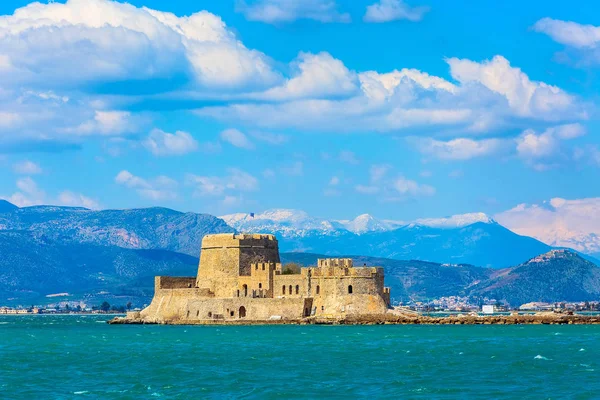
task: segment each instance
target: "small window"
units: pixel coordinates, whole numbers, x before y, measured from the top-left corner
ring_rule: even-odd
[[[262,266],[262,270],[265,270],[265,265],[263,262]]]
[[[286,287],[284,284],[282,287],[282,294],[284,294],[285,296],[286,291]]]
[[[316,294],[319,295],[320,293],[320,287],[318,284],[316,287]]]
[[[208,312],[208,317],[211,318],[212,318],[212,312]]]
[[[353,289],[352,285],[349,285],[348,288],[348,294],[352,294],[353,293]]]
[[[244,293],[244,297],[247,297],[248,295],[248,288],[246,284],[244,284],[243,287]]]
[[[258,283],[260,284],[258,285],[259,289],[262,289],[262,283]]]
[[[258,270],[258,264],[255,265],[255,270]]]
[[[234,317],[235,316],[235,312],[233,311],[231,311],[230,314],[231,317]]]
[[[199,310],[197,310],[196,317],[200,316],[199,315]]]
[[[295,292],[298,296],[299,292],[299,285],[296,285],[295,290]]]
[[[237,293],[237,297],[240,297],[240,291],[238,288]]]
[[[292,285],[289,285],[289,294],[292,294],[293,292]]]

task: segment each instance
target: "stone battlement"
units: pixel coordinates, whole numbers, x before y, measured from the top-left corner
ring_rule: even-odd
[[[235,234],[230,233],[226,234],[218,234],[205,236],[202,241],[202,249],[224,248],[230,248],[245,247],[249,246],[254,247],[277,248],[278,245],[277,240],[274,235],[268,234]]]

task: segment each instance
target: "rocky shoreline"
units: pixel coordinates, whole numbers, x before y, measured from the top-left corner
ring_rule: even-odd
[[[390,314],[349,317],[341,319],[330,319],[308,318],[297,320],[271,320],[263,321],[241,320],[175,320],[160,322],[150,322],[139,319],[132,319],[117,317],[107,322],[111,324],[156,324],[179,325],[563,325],[567,324],[576,325],[587,325],[600,324],[600,316],[571,315],[554,313],[541,313],[533,315],[514,315],[484,316],[466,315],[438,317],[415,315],[399,315],[390,313]]]

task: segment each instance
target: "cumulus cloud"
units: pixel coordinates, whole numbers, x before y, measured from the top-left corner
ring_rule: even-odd
[[[542,132],[538,133],[530,129],[524,131],[520,136],[515,139],[516,145],[516,150],[518,155],[539,170],[546,170],[556,163],[562,148],[561,142],[579,137],[586,133],[585,128],[579,124],[568,124],[549,128]]]
[[[564,115],[570,113],[575,102],[575,98],[557,87],[541,82],[531,81],[528,76],[518,68],[512,67],[507,59],[501,56],[496,56],[491,60],[479,63],[464,59],[452,58],[447,60],[450,67],[451,76],[463,85],[476,84],[482,85],[489,90],[502,96],[506,99],[511,110],[518,116],[531,116],[554,121],[560,114]]]
[[[451,75],[456,83],[416,70],[405,69],[384,74],[373,71],[357,73],[361,88],[356,93],[342,98],[310,97],[293,98],[286,102],[258,103],[246,102],[205,108],[196,112],[200,115],[247,124],[264,129],[283,129],[287,128],[307,130],[388,132],[417,127],[460,128],[472,133],[485,132],[503,127],[530,124],[532,120],[550,123],[566,120],[580,120],[588,118],[586,106],[576,97],[555,86],[530,80],[528,76],[518,68],[513,67],[503,56],[497,56],[492,59],[479,62],[454,58],[447,59]]]
[[[569,247],[585,253],[600,253],[600,198],[569,199],[553,198],[538,204],[520,204],[511,209],[493,216],[497,221],[508,228],[519,234],[534,237],[550,245]]]
[[[351,21],[351,16],[347,13],[342,13],[338,11],[338,7],[335,0],[258,0],[249,2],[242,0],[238,0],[236,4],[236,11],[242,13],[249,21],[258,21],[272,24],[292,22],[301,19],[306,19],[313,20],[325,23],[339,22],[346,23]]]
[[[246,48],[227,27],[220,17],[205,11],[181,17],[168,13],[108,0],[69,0],[64,4],[52,2],[48,4],[34,3],[19,9],[12,15],[0,17],[0,52],[3,56],[0,71],[0,80],[14,79],[21,82],[41,82],[64,85],[94,81],[108,81],[130,79],[159,79],[182,75],[201,85],[211,87],[227,87],[273,81],[279,77],[271,68],[268,58],[260,52]]]
[[[142,143],[147,150],[158,156],[179,155],[186,154],[198,150],[198,142],[189,133],[182,131],[177,131],[174,133],[168,133],[158,129],[154,129]]]
[[[499,151],[503,148],[507,147],[508,142],[500,139],[485,139],[477,140],[466,138],[459,138],[446,141],[437,140],[430,138],[409,138],[409,141],[414,143],[421,153],[443,160],[466,160],[478,157],[489,156]]]
[[[134,175],[126,170],[121,170],[114,179],[116,183],[135,190],[142,197],[157,201],[162,200],[172,200],[178,197],[177,193],[178,183],[174,180],[166,176],[161,176],[148,180]]]
[[[24,160],[13,164],[13,171],[18,174],[25,175],[33,175],[42,173],[42,168],[38,164],[33,162],[29,160]]]
[[[220,139],[236,147],[246,149],[254,149],[254,145],[248,138],[245,134],[240,131],[236,129],[226,129],[220,133]]]
[[[369,5],[363,18],[365,22],[379,23],[399,20],[420,21],[423,17],[425,13],[429,11],[429,7],[411,7],[402,0],[380,0],[379,2]]]
[[[232,196],[236,193],[243,192],[249,192],[257,190],[259,186],[258,179],[245,171],[235,168],[229,168],[226,175],[221,177],[213,176],[202,176],[191,174],[186,175],[186,184],[194,188],[194,196]]]
[[[297,60],[293,63],[292,68],[295,72],[290,79],[286,81],[280,86],[269,89],[262,93],[255,95],[255,97],[274,100],[283,100],[299,98],[343,97],[352,94],[358,90],[358,79],[356,74],[352,72],[339,60],[332,57],[329,53],[323,52],[317,54],[305,53],[301,52]]]

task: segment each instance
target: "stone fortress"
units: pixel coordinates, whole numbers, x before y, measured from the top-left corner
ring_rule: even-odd
[[[202,241],[199,267],[197,277],[155,277],[155,293],[151,304],[142,311],[128,313],[124,323],[208,323],[284,321],[299,321],[315,319],[342,319],[348,316],[381,315],[386,313],[390,305],[390,289],[384,286],[384,273],[381,267],[354,267],[351,259],[319,259],[316,267],[301,268],[300,273],[292,273],[281,266],[277,241],[273,234],[217,234],[205,236]]]

